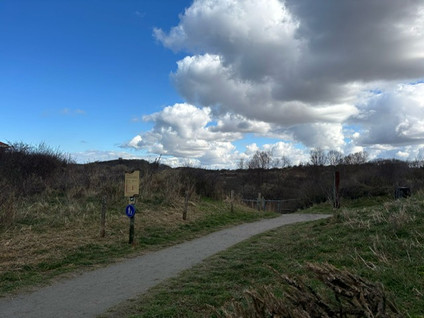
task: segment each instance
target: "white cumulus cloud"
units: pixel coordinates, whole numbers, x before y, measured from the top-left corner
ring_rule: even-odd
[[[424,2],[419,0],[402,1],[394,0],[321,1],[307,0],[197,0],[180,15],[180,22],[169,30],[154,29],[154,35],[166,48],[187,53],[186,57],[177,62],[177,69],[170,77],[186,103],[167,107],[161,112],[145,116],[145,120],[152,121],[155,127],[129,142],[129,146],[145,148],[154,153],[163,153],[179,157],[190,156],[207,163],[229,162],[243,154],[232,144],[248,133],[284,139],[292,144],[298,143],[306,147],[318,147],[346,152],[360,149],[369,151],[373,156],[390,155],[408,158],[418,153],[424,143],[424,83]],[[293,156],[300,158],[300,154],[295,155],[297,148],[292,148]],[[253,146],[245,151],[251,152]]]
[[[231,142],[240,138],[243,136],[238,132],[228,132],[214,131],[213,126],[207,126],[212,122],[211,111],[209,108],[198,108],[190,104],[184,103],[166,107],[161,111],[144,117],[144,121],[150,121],[154,122],[154,126],[152,130],[134,137],[126,146],[138,149],[146,149],[150,152],[160,154],[186,158],[196,158],[206,164],[228,164],[231,160],[231,154],[235,148]]]

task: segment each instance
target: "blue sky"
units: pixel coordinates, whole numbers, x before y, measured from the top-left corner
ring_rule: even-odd
[[[79,162],[125,158],[155,158],[162,154],[164,162],[176,166],[189,163],[198,166],[216,168],[234,168],[241,159],[248,160],[256,150],[270,151],[275,158],[289,157],[294,164],[307,161],[310,148],[336,149],[346,155],[358,151],[368,151],[370,158],[389,157],[408,160],[424,157],[424,5],[422,1],[409,2],[368,0],[352,1],[274,0],[217,1],[133,0],[1,0],[0,8],[0,142],[43,143],[70,154]]]
[[[0,1],[0,105],[2,113],[0,131],[1,139],[5,141],[21,141],[32,144],[43,142],[71,153],[90,149],[101,150],[118,150],[117,146],[130,139],[143,128],[143,123],[133,121],[148,113],[158,111],[164,106],[181,100],[169,81],[169,74],[176,66],[178,55],[160,45],[152,36],[153,27],[169,27],[178,21],[178,16],[190,2],[178,1],[168,1],[164,4],[157,1],[29,1]]]

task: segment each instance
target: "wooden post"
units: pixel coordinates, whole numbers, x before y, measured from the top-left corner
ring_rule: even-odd
[[[231,190],[231,199],[230,197],[231,203],[231,213],[235,212],[234,211],[234,205],[233,207],[234,203],[234,190]]]
[[[131,217],[129,217],[130,221],[129,234],[129,244],[134,244],[135,220],[135,212],[134,215]],[[129,198],[129,204],[135,207],[135,196],[133,196]]]
[[[135,197],[139,195],[140,187],[140,170],[136,170],[132,172],[125,172],[125,181],[124,196],[129,198],[129,204],[127,207],[127,215],[130,219],[129,238],[129,244],[133,244],[134,240],[134,234],[135,212],[135,201],[136,203]]]
[[[334,180],[333,205],[334,208],[340,208],[339,194],[340,178],[340,173],[339,171],[335,171],[334,176]]]
[[[105,237],[105,230],[106,212],[106,196],[103,196],[102,199],[101,217],[101,224],[100,237]]]
[[[129,235],[129,244],[133,244],[134,240],[134,232],[135,216],[134,216],[130,218],[130,222]]]
[[[261,193],[258,193],[257,204],[257,210],[260,211],[261,205]]]
[[[262,206],[262,210],[265,211],[266,207],[266,202],[264,197],[262,196],[261,202]]]
[[[183,220],[186,220],[187,218],[188,203],[189,199],[189,192],[190,191],[186,190],[185,195],[185,201],[183,213]]]

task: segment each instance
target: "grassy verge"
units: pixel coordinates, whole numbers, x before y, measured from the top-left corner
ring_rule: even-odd
[[[341,198],[341,204],[344,209],[366,208],[370,208],[377,207],[382,205],[386,202],[392,200],[392,197],[386,196],[378,196],[374,197],[364,197],[357,199],[347,199]],[[328,201],[328,202],[317,204],[315,204],[308,208],[296,212],[298,213],[305,214],[331,214],[335,211],[332,207],[332,202]]]
[[[223,202],[198,199],[190,203],[187,221],[182,220],[181,205],[169,206],[139,203],[135,223],[135,244],[132,246],[128,244],[129,219],[124,214],[125,203],[107,207],[106,237],[100,238],[100,212],[101,204],[93,198],[83,201],[66,201],[63,197],[30,203],[21,202],[20,213],[25,214],[13,227],[0,229],[0,295],[19,291],[23,288],[43,284],[60,275],[72,272],[89,269],[108,264],[126,257],[178,243],[232,225],[275,216],[277,214],[259,212],[236,205],[233,213],[230,212],[229,205]]]
[[[424,196],[421,194],[406,200],[380,202],[373,204],[369,200],[365,202],[352,202],[349,207],[342,208],[332,219],[288,226],[255,237],[213,257],[176,278],[168,281],[154,288],[146,295],[131,303],[116,308],[103,316],[122,317],[205,317],[214,316],[214,308],[219,308],[233,300],[243,300],[243,290],[250,288],[255,289],[265,285],[275,288],[277,278],[274,270],[295,277],[299,277],[312,286],[318,286],[316,281],[305,265],[309,263],[328,263],[338,268],[345,269],[369,281],[382,283],[388,295],[396,304],[405,317],[423,317],[424,297]],[[313,212],[324,208],[320,206],[309,210]],[[333,212],[329,206],[327,212]]]

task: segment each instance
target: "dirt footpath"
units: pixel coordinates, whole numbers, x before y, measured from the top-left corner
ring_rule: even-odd
[[[104,312],[109,308],[138,295],[145,293],[148,289],[164,280],[175,276],[180,272],[191,267],[218,252],[226,249],[257,234],[288,224],[316,220],[329,217],[330,215],[287,214],[279,217],[241,225],[213,233],[206,236],[158,251],[124,261],[98,270],[87,272],[73,278],[57,282],[52,285],[33,292],[0,299],[0,317],[32,317],[36,318],[63,317],[94,317]]]

